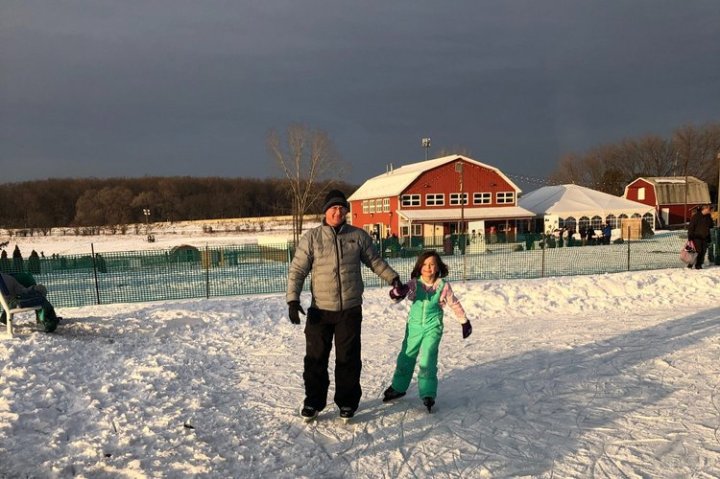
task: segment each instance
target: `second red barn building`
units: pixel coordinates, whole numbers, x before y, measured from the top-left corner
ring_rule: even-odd
[[[656,211],[656,227],[663,228],[673,225],[681,225],[688,222],[694,210],[697,206],[711,202],[707,183],[691,176],[685,177],[639,177],[626,186],[623,196],[627,199],[655,207]]]

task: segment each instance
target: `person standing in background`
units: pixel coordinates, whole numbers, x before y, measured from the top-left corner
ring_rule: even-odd
[[[713,227],[713,223],[711,215],[712,207],[710,204],[704,204],[699,207],[694,215],[692,216],[688,226],[688,239],[694,243],[697,254],[697,258],[694,264],[695,269],[702,269],[702,267],[710,240],[710,231]],[[687,266],[692,268],[692,265]]]

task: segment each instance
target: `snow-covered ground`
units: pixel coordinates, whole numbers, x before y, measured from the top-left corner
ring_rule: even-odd
[[[297,414],[303,398],[302,369],[304,342],[302,327],[289,324],[283,294],[60,309],[64,320],[55,335],[37,332],[29,315],[19,319],[14,340],[0,340],[0,477],[84,477],[88,478],[189,477],[237,478],[354,477],[385,478],[425,477],[654,478],[720,478],[720,266],[698,271],[677,269],[530,280],[455,282],[454,287],[474,323],[473,336],[462,341],[460,327],[448,312],[440,356],[440,385],[435,412],[429,415],[421,405],[414,382],[406,397],[392,404],[382,404],[380,395],[390,381],[409,305],[391,303],[385,287],[368,290],[364,301],[362,399],[355,421],[344,425],[330,403],[315,423],[304,424]],[[136,249],[117,244],[114,249]]]

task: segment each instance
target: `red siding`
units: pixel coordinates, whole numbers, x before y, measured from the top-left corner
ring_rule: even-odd
[[[627,190],[626,199],[634,201],[654,207],[657,205],[657,199],[654,187],[654,185],[642,179],[637,179],[629,184]],[[638,190],[641,188],[645,188],[645,199],[643,200],[638,199]]]
[[[398,220],[395,211],[398,209],[399,201],[398,197],[390,197],[390,211],[363,214],[362,201],[351,201],[350,223],[355,226],[362,228],[367,225],[382,224],[384,228],[390,228],[391,232],[395,234],[399,234],[398,227]],[[386,231],[381,231],[381,234],[385,235]]]
[[[464,208],[477,208],[503,206],[514,206],[517,202],[517,193],[511,185],[496,171],[463,161],[464,169],[462,176],[463,184],[463,191],[468,194],[468,203]],[[460,173],[455,171],[455,161],[421,174],[402,194],[421,194],[421,206],[416,208],[428,209],[453,207],[450,204],[450,193],[460,193]],[[445,194],[445,206],[425,206],[425,197],[427,193]],[[492,193],[490,204],[482,205],[473,205],[473,194],[477,192]],[[514,203],[502,204],[496,204],[496,192],[515,192]],[[409,210],[417,207],[404,207]]]
[[[697,205],[687,205],[688,210],[685,210],[685,205],[661,205],[661,210],[665,209],[669,210],[669,215],[668,224],[671,225],[681,224],[685,221],[689,221],[692,215],[694,209]]]

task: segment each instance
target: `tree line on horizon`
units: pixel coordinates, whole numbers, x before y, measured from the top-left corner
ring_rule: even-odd
[[[38,180],[0,184],[0,228],[12,229],[27,228],[46,229],[57,227],[75,226],[79,227],[123,225],[148,221],[155,222],[290,215],[292,210],[287,180],[277,179],[170,177],[143,177],[139,178],[78,178]],[[333,186],[352,192],[358,187],[340,182],[333,182]],[[309,213],[320,212],[321,204],[311,204]],[[150,214],[146,219],[144,209],[149,210]]]
[[[39,180],[0,184],[0,228],[14,229],[23,228],[82,227],[124,225],[143,222],[174,221],[289,215],[293,216],[295,234],[300,235],[304,214],[320,213],[321,201],[329,188],[340,188],[350,195],[358,186],[336,180],[349,166],[340,157],[327,133],[300,125],[291,125],[284,136],[272,131],[268,137],[268,149],[286,177],[263,179],[203,177],[81,178]],[[598,146],[582,154],[570,153],[561,158],[556,169],[547,179],[546,184],[577,184],[618,196],[622,195],[626,185],[640,176],[694,176],[709,184],[711,195],[717,197],[720,160],[720,122],[698,127],[689,125],[678,128],[667,138],[654,135],[625,139],[616,143]],[[149,218],[142,213],[149,209]]]

